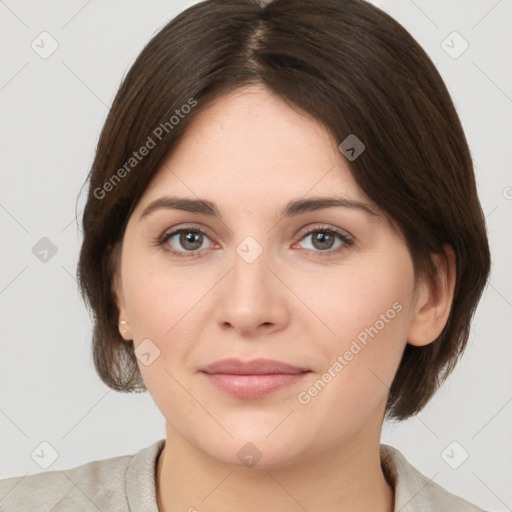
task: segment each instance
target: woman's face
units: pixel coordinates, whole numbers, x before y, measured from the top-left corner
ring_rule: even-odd
[[[263,88],[249,87],[225,96],[201,112],[151,183],[128,222],[122,246],[120,286],[116,288],[121,320],[127,321],[139,358],[138,363],[148,390],[167,421],[167,430],[219,462],[241,465],[251,460],[266,468],[290,463],[378,438],[389,388],[400,361],[415,314],[417,298],[412,260],[404,241],[355,183],[336,142],[316,120],[293,109]],[[205,210],[193,212],[167,206],[145,209],[155,201],[168,197],[207,202],[218,210],[217,217]],[[278,361],[293,368],[272,366],[210,368],[210,373],[204,372],[207,366],[230,357],[244,362],[262,359]],[[313,198],[343,200],[338,206],[314,208]],[[305,202],[284,214],[289,202]]]

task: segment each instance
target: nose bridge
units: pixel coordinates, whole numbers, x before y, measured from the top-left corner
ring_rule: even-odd
[[[269,259],[269,253],[254,236],[246,236],[235,248],[232,260],[232,266],[221,292],[217,308],[217,320],[222,324],[231,324],[236,330],[248,332],[262,324],[272,324],[276,327],[282,324],[284,320],[283,314],[286,310],[282,295],[278,289],[279,283],[267,266],[272,267],[272,263]]]
[[[233,269],[231,277],[231,285],[235,288],[232,292],[239,293],[243,296],[248,295],[254,300],[258,298],[253,295],[255,294],[261,297],[268,285],[269,271],[266,265],[269,265],[268,256],[268,250],[264,249],[263,243],[258,242],[254,236],[248,235],[236,246],[233,258]]]

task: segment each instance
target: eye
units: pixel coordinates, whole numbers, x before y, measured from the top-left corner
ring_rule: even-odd
[[[193,256],[199,251],[209,246],[209,244],[204,242],[210,238],[203,232],[199,229],[192,227],[185,227],[173,231],[170,233],[164,235],[158,242],[159,245],[166,245],[165,249],[177,256]]]
[[[332,254],[345,249],[353,244],[353,240],[346,232],[334,227],[325,227],[321,226],[307,232],[302,236],[301,240],[305,240],[309,237],[311,241],[310,246],[305,248],[308,250],[312,250],[316,252],[322,252]],[[338,238],[338,242],[336,246],[337,240]]]

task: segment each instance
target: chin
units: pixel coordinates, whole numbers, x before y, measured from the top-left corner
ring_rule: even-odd
[[[226,435],[221,439],[203,439],[198,448],[207,456],[223,464],[241,469],[263,469],[267,470],[286,466],[298,461],[307,451],[307,446],[303,440],[294,438],[284,432],[284,439],[279,436],[274,437],[274,433],[267,437],[268,431],[256,430],[248,433],[246,428],[244,435],[238,435],[232,431],[234,438],[226,439]]]

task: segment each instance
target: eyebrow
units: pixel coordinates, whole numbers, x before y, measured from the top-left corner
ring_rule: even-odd
[[[308,199],[295,199],[286,204],[281,213],[281,217],[290,217],[327,208],[340,207],[351,209],[358,210],[373,216],[380,217],[368,204],[358,201],[345,198],[329,197],[316,197]],[[223,221],[223,218],[216,204],[206,200],[174,197],[165,196],[157,199],[150,203],[143,211],[139,218],[141,220],[153,212],[162,209],[174,209],[217,217]]]

